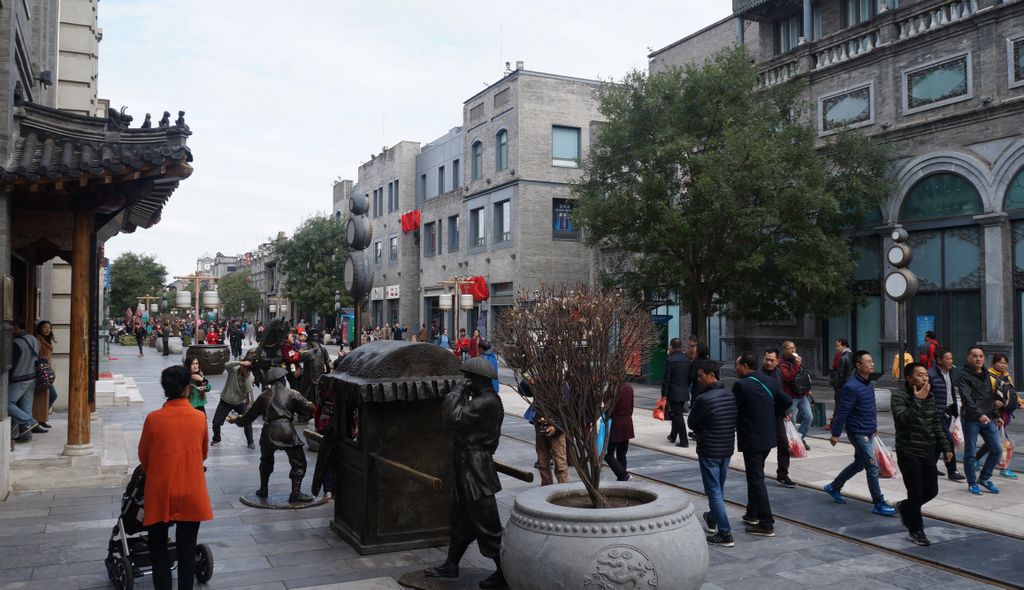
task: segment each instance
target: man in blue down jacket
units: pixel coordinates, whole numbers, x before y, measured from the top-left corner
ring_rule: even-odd
[[[696,361],[697,385],[703,392],[694,399],[688,419],[688,426],[696,435],[697,451],[704,489],[707,496],[710,510],[702,514],[709,534],[706,538],[709,544],[730,547],[734,544],[724,502],[724,488],[729,464],[734,448],[734,437],[737,421],[737,409],[735,397],[723,388],[719,380],[719,370],[715,362],[704,359]]]
[[[831,483],[824,486],[824,491],[830,495],[836,503],[845,505],[846,501],[840,491],[847,481],[862,470],[866,470],[868,485],[874,507],[872,512],[886,516],[896,516],[895,508],[886,502],[879,486],[879,466],[874,456],[873,437],[877,430],[875,395],[874,387],[869,378],[874,371],[874,361],[867,351],[860,350],[853,355],[855,375],[845,383],[841,391],[840,404],[833,419],[830,442],[834,447],[845,427],[849,441],[853,445],[855,454],[853,463],[844,468]]]

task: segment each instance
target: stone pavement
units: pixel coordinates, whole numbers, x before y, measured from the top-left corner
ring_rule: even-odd
[[[216,572],[208,588],[355,590],[391,589],[400,575],[439,562],[445,556],[443,547],[362,557],[328,529],[333,504],[299,511],[263,511],[242,506],[237,498],[257,485],[258,452],[245,448],[241,428],[225,425],[223,444],[210,450],[208,483],[216,519],[201,526],[199,540],[212,546]],[[122,485],[13,493],[0,507],[0,590],[23,588],[70,590],[109,587],[102,562],[120,504]],[[983,584],[863,545],[795,525],[780,522],[776,539],[753,538],[738,531],[736,548],[713,548],[705,589],[837,587],[878,590],[930,588],[982,588]],[[146,402],[140,407],[102,409],[98,413],[104,425],[117,425],[127,435],[139,433],[145,413],[162,405],[163,398],[157,382],[160,369],[178,359],[155,356],[151,350],[140,360],[126,350],[121,360],[110,363],[112,371],[134,377]],[[535,459],[532,445],[516,440],[529,432],[522,421],[509,416],[506,429],[517,438],[504,437],[497,455],[505,462],[528,469]],[[675,464],[692,469],[692,462],[658,450],[634,449],[629,468],[655,475],[655,465],[671,470]],[[472,588],[494,565],[472,548],[464,559],[464,578],[450,588]],[[501,476],[504,489],[497,498],[504,520],[517,493],[531,485]],[[271,481],[276,492],[287,490],[287,476],[279,470]],[[212,377],[211,408],[215,406],[223,377]],[[730,517],[737,531],[740,513],[730,507]],[[691,496],[698,509],[704,509],[705,499]],[[514,395],[502,395],[511,413]],[[139,580],[138,588],[152,588],[148,580]]]

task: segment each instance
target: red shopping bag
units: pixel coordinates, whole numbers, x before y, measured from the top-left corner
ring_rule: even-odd
[[[804,446],[801,437],[791,421],[785,421],[785,426],[788,442],[789,453],[791,458],[806,458],[808,453],[807,449]]]
[[[1014,449],[1014,444],[1008,437],[1005,430],[1005,426],[1000,428],[1001,448],[1002,453],[999,461],[996,467],[1001,470],[1009,468],[1011,462]]]
[[[664,421],[666,419],[665,412],[667,402],[667,398],[660,398],[656,403],[656,405],[653,411],[653,419]]]
[[[879,464],[880,478],[895,479],[900,477],[900,473],[897,463],[892,454],[881,439],[876,434],[873,439],[873,445],[875,460]]]

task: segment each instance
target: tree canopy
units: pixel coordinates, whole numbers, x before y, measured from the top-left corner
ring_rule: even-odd
[[[768,89],[759,87],[756,68],[745,49],[726,50],[704,63],[652,73],[633,72],[619,83],[604,86],[600,111],[608,118],[595,138],[580,181],[572,188],[578,200],[575,218],[590,244],[608,253],[604,281],[651,295],[675,294],[684,308],[697,310],[701,337],[705,337],[705,319],[713,314],[765,321],[811,312],[823,314],[847,310],[859,297],[851,282],[857,258],[851,248],[851,231],[891,190],[886,175],[890,152],[886,145],[853,132],[839,132],[819,144],[816,127],[805,116],[796,83]]]
[[[151,255],[126,252],[119,256],[111,263],[110,278],[111,283],[109,303],[111,317],[118,317],[128,308],[135,310],[138,304],[137,297],[148,295],[159,296],[165,284],[167,273],[166,268]]]
[[[351,305],[351,299],[344,288],[343,279],[344,266],[348,252],[345,242],[345,226],[324,214],[319,214],[303,221],[290,239],[278,241],[275,246],[280,260],[279,267],[285,278],[285,287],[288,295],[300,308],[314,310],[323,315],[328,316],[334,313],[334,292],[339,289],[342,294],[342,305]]]
[[[242,316],[242,303],[247,313],[254,313],[261,306],[261,299],[259,291],[249,283],[251,273],[247,270],[241,270],[227,275],[219,280],[218,291],[225,315],[229,318],[234,318]]]

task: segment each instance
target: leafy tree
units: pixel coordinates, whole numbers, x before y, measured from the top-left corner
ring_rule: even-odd
[[[345,243],[345,225],[324,214],[319,214],[303,221],[290,239],[280,240],[274,245],[280,261],[279,267],[285,278],[285,288],[290,298],[302,309],[314,310],[324,316],[329,316],[334,313],[334,292],[339,289],[342,293],[342,305],[351,305],[351,298],[344,289],[343,275],[348,249]]]
[[[128,306],[135,310],[138,304],[137,297],[148,295],[159,296],[165,283],[167,274],[166,268],[151,255],[125,252],[113,261],[110,271],[111,283],[109,304],[111,317],[119,317]]]
[[[242,316],[242,305],[244,302],[244,309],[249,312],[254,312],[261,306],[261,299],[259,291],[250,284],[250,271],[242,270],[228,275],[219,280],[218,291],[226,317],[231,318]]]
[[[604,87],[600,111],[607,117],[573,190],[578,199],[575,217],[589,244],[610,253],[604,281],[655,297],[675,292],[684,308],[696,309],[700,339],[706,339],[706,318],[718,312],[737,318],[768,321],[809,312],[824,314],[847,310],[860,298],[851,281],[857,258],[851,248],[851,232],[891,190],[886,176],[889,146],[851,132],[839,132],[819,146],[816,128],[804,117],[797,84],[767,89],[758,86],[756,67],[743,48],[725,50],[701,66],[691,65],[651,74],[632,72],[620,83]]]

